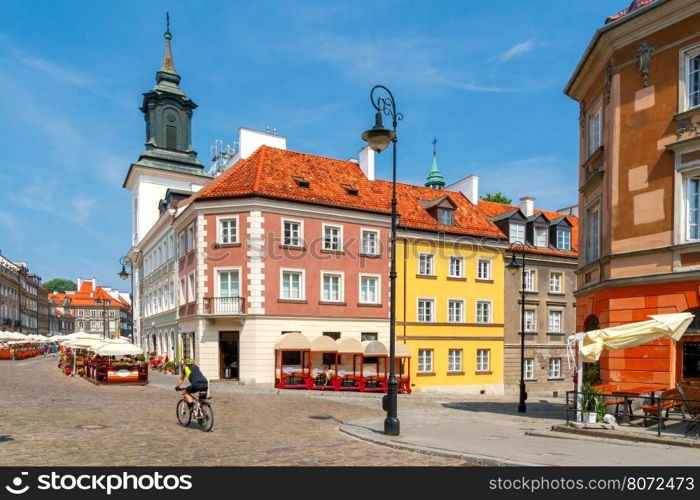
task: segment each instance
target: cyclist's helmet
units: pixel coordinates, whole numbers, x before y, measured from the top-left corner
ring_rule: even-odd
[[[195,364],[195,360],[193,359],[185,359],[184,362],[185,365],[190,365]]]

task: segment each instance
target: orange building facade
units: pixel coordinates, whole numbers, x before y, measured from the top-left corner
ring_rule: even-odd
[[[657,0],[649,2],[635,2],[596,31],[564,92],[580,104],[579,210],[580,226],[580,258],[577,273],[577,331],[646,320],[650,314],[700,311],[700,36],[700,2],[689,0]],[[697,319],[680,342],[662,341],[633,349],[605,353],[601,359],[601,378],[604,382],[672,384],[687,379],[700,379],[700,323]]]

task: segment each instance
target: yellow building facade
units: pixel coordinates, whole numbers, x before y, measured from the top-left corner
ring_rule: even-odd
[[[504,394],[503,368],[504,348],[504,250],[498,242],[445,236],[440,233],[405,232],[397,234],[397,265],[396,338],[409,346],[412,354],[410,372],[412,390],[427,392],[462,392],[472,394]]]

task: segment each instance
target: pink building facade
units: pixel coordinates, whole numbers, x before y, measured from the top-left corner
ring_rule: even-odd
[[[389,293],[388,273],[390,256],[387,248],[390,226],[390,215],[380,210],[361,211],[294,200],[279,200],[252,196],[214,199],[194,196],[180,207],[174,223],[178,252],[179,274],[179,328],[183,341],[183,356],[195,358],[207,377],[239,379],[243,384],[270,384],[274,382],[274,345],[282,334],[291,331],[300,332],[309,339],[323,335],[339,338],[388,341]]]

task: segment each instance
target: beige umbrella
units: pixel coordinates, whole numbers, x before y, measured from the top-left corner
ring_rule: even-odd
[[[133,356],[144,353],[142,348],[129,343],[125,343],[121,342],[117,343],[111,342],[104,343],[94,349],[95,354],[102,356],[124,356],[126,355]]]

